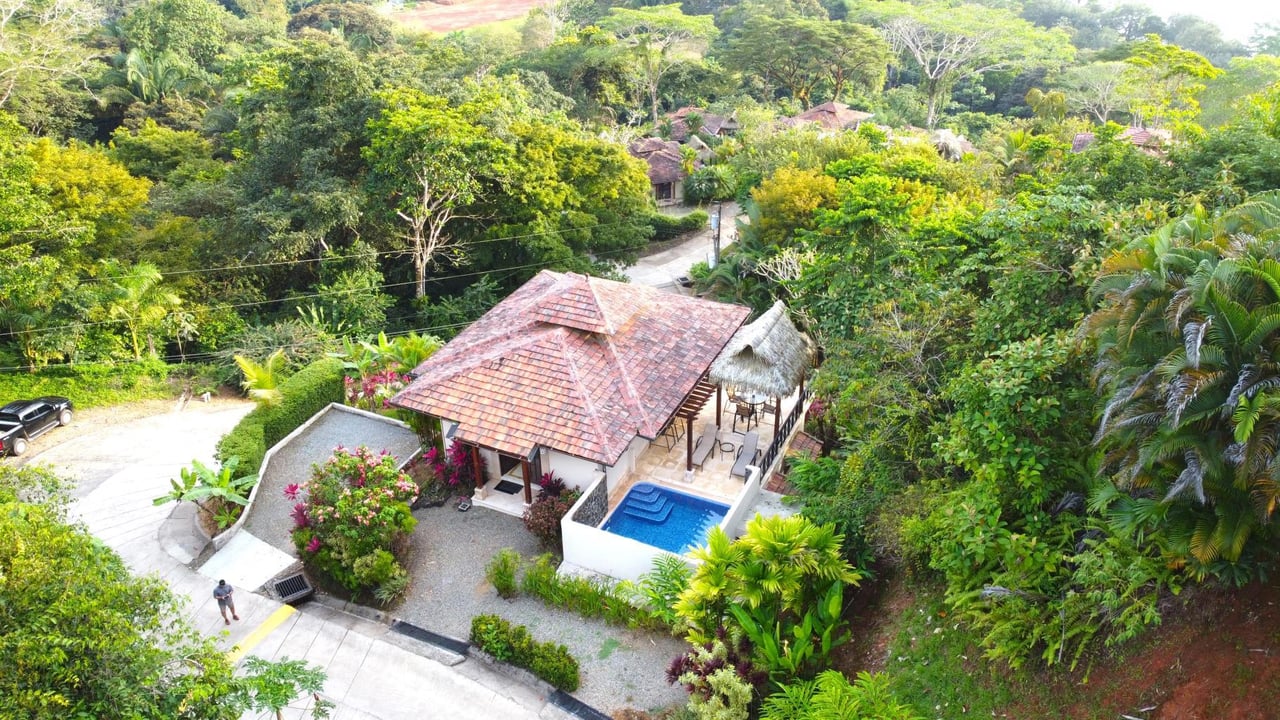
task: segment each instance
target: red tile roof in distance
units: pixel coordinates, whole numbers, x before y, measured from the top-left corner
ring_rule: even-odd
[[[748,308],[658,291],[654,288],[544,270],[509,296],[414,370],[415,380],[392,399],[390,404],[460,423],[454,438],[512,455],[526,456],[538,445],[609,465],[616,463],[635,436],[654,438],[749,314]]]

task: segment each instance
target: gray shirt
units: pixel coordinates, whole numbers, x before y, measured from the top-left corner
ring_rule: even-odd
[[[230,597],[233,591],[233,587],[228,584],[216,586],[213,592],[213,597],[218,601],[220,605],[224,604],[230,601]]]

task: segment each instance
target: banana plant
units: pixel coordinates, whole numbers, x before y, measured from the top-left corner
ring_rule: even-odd
[[[153,504],[157,506],[172,502],[190,501],[214,518],[220,529],[231,525],[240,514],[240,509],[248,504],[248,494],[258,480],[258,474],[238,476],[236,472],[240,458],[232,456],[216,471],[195,459],[189,468],[181,469],[180,480],[170,479],[171,488],[169,493],[153,499]]]

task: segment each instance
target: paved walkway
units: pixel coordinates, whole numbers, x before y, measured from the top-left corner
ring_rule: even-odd
[[[687,292],[676,284],[676,278],[689,275],[689,270],[696,262],[708,262],[713,250],[714,231],[709,227],[678,240],[654,244],[653,251],[641,257],[635,265],[622,271],[631,282],[674,291]],[[726,201],[723,205],[721,237],[722,250],[733,241],[736,231],[735,219],[739,212],[738,204]],[[708,211],[714,216],[716,209],[713,205]],[[684,207],[681,214],[693,211]]]
[[[168,491],[170,479],[195,458],[211,463],[216,440],[252,408],[248,403],[189,404],[185,410],[102,428],[79,424],[59,432],[74,436],[31,459],[46,464],[81,483],[72,511],[96,536],[115,550],[136,573],[154,573],[164,579],[178,596],[188,598],[192,624],[206,635],[215,636],[238,659],[250,654],[268,659],[301,658],[324,667],[329,675],[322,696],[336,704],[332,717],[338,720],[458,719],[555,718],[568,717],[533,689],[494,673],[484,666],[391,632],[385,625],[343,614],[311,602],[297,610],[240,586],[234,596],[240,620],[224,626],[211,593],[217,578],[201,575],[169,555],[158,540],[158,532],[171,507],[153,505],[152,500]],[[285,719],[305,717],[309,700],[300,700],[284,713]]]

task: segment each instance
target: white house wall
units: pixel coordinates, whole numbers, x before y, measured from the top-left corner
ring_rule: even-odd
[[[649,445],[649,441],[636,436],[615,466],[606,468],[607,479],[610,487],[616,487],[629,474],[634,471],[637,459]]]
[[[552,473],[565,482],[566,486],[570,488],[584,488],[598,477],[601,469],[598,463],[544,448],[544,460],[543,471]]]

